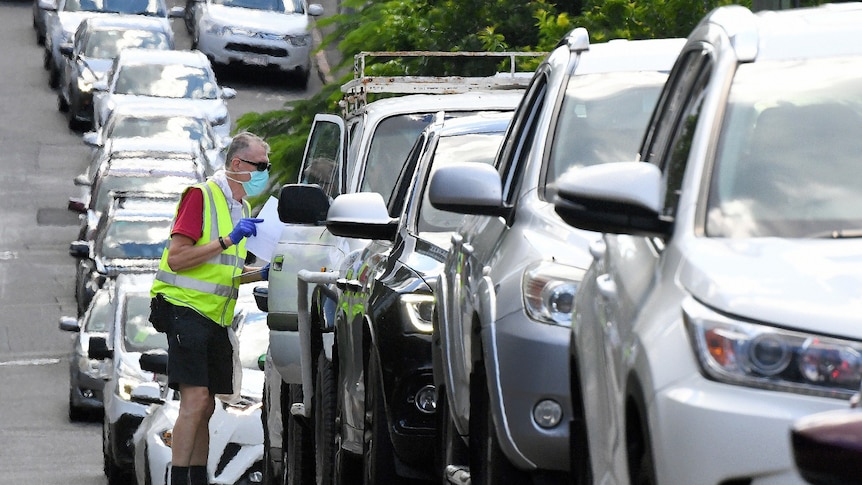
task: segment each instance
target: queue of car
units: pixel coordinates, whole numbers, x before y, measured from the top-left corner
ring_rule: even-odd
[[[76,259],[75,292],[78,316],[60,317],[60,329],[77,333],[69,359],[69,417],[73,420],[101,418],[104,472],[110,485],[166,483],[170,466],[170,436],[177,411],[178,394],[166,386],[166,371],[151,367],[167,349],[166,335],[155,330],[149,320],[149,290],[168,237],[178,201],[184,188],[204,180],[224,165],[224,150],[230,142],[231,121],[226,103],[237,91],[219,85],[208,56],[196,50],[176,50],[169,18],[185,17],[185,7],[166,8],[163,0],[135,1],[89,0],[38,0],[34,2],[34,27],[45,46],[45,65],[50,85],[57,90],[57,107],[67,115],[70,129],[83,131],[83,142],[92,148],[82,173],[73,180],[80,193],[70,198],[68,208],[79,215],[81,225],[77,240],[70,243],[70,255]],[[232,396],[222,396],[214,420],[209,471],[211,483],[260,483],[263,452],[261,407],[262,359],[269,341],[264,313],[256,309],[250,289],[242,291],[234,322],[243,386]],[[292,60],[307,69],[309,57],[298,56]],[[308,36],[307,24],[296,28]]]

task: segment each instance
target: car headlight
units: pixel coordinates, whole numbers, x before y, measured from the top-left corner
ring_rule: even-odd
[[[203,26],[203,31],[208,34],[220,36],[226,35],[230,33],[230,28],[224,25],[219,24],[210,20],[206,20],[202,22]]]
[[[432,323],[432,318],[435,302],[435,296],[428,294],[405,294],[400,296],[400,301],[413,330],[426,334],[430,334],[433,328]]]
[[[285,35],[284,40],[288,41],[292,45],[296,47],[303,47],[311,45],[311,34],[302,34],[300,35]]]
[[[542,261],[527,268],[524,273],[522,281],[522,290],[526,312],[530,318],[541,322],[564,326],[571,326],[574,298],[584,273],[583,269],[571,267],[548,261]]]
[[[226,110],[225,112],[215,115],[210,121],[213,126],[219,126],[228,123],[229,114]]]
[[[160,432],[157,435],[162,442],[166,447],[171,448],[172,446],[172,429],[168,429]]]
[[[105,361],[101,360],[87,358],[87,359],[79,359],[79,371],[83,374],[94,379],[106,379],[110,377],[110,368],[106,368]]]
[[[848,398],[859,390],[862,379],[862,342],[784,329],[737,319],[712,310],[689,297],[683,303],[683,317],[702,370],[706,377],[722,382],[771,390],[838,398]]]

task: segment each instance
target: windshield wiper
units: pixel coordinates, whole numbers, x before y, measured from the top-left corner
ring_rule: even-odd
[[[807,236],[807,238],[828,238],[835,239],[854,238],[858,238],[862,237],[862,229],[835,229],[837,230],[825,231],[820,232]]]

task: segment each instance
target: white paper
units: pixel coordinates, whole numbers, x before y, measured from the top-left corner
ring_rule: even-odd
[[[256,217],[265,220],[256,225],[257,235],[248,237],[246,243],[246,250],[253,253],[260,259],[268,262],[272,260],[272,255],[280,238],[284,225],[279,219],[277,210],[278,202],[277,198],[271,196]]]

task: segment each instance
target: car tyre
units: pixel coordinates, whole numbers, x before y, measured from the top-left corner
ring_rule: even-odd
[[[333,479],[332,483],[336,485],[357,485],[362,483],[361,456],[358,456],[344,449],[341,445],[342,440],[341,431],[344,421],[342,404],[344,401],[339,394],[340,390],[338,385],[337,364],[332,362],[333,380],[336,388],[335,393],[336,411],[335,430],[333,442],[334,453],[333,468]]]
[[[263,485],[283,485],[283,473],[281,469],[275,465],[271,455],[271,441],[268,423],[268,403],[269,399],[267,387],[265,383],[262,397],[262,408],[261,417],[264,439],[263,472]]]
[[[327,485],[332,483],[333,473],[333,465],[335,458],[335,387],[334,376],[331,363],[321,351],[317,360],[317,370],[313,401],[314,439],[316,485]]]
[[[475,485],[516,485],[532,482],[527,474],[513,466],[502,451],[498,439],[491,412],[485,377],[485,368],[480,362],[474,368],[470,381],[469,457],[471,477],[471,483]]]
[[[58,112],[59,111],[65,113],[69,111],[69,105],[66,100],[62,94],[62,92],[58,92],[57,99]]]
[[[314,445],[312,439],[312,431],[297,417],[288,412],[284,412],[283,407],[284,433],[283,453],[284,457],[285,485],[313,485],[315,468],[314,463]],[[289,389],[290,403],[303,402],[302,386],[298,384],[290,384]]]
[[[108,485],[125,485],[127,477],[124,474],[123,470],[116,464],[110,451],[112,447],[110,439],[109,424],[106,416],[103,422],[103,439],[102,445],[103,449],[104,471],[107,478]]]
[[[60,77],[60,73],[58,69],[53,65],[53,61],[49,67],[49,77],[48,82],[50,87],[56,90],[59,86]]]
[[[83,408],[74,404],[73,394],[75,391],[70,387],[69,394],[68,414],[70,421],[74,422],[86,420],[87,416],[87,411]]]
[[[385,408],[385,400],[380,375],[381,371],[378,356],[373,351],[366,369],[364,443],[363,467],[364,471],[364,485],[384,484],[397,484],[403,481],[395,472],[395,464],[394,447],[392,443]]]

